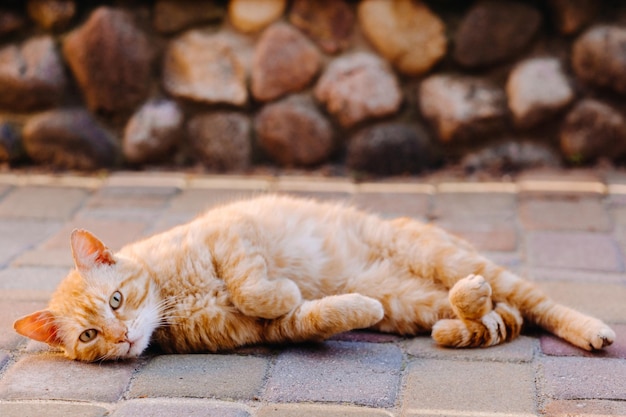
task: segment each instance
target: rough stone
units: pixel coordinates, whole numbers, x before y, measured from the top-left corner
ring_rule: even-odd
[[[563,154],[567,160],[577,163],[593,161],[599,157],[618,158],[626,152],[626,121],[621,113],[609,105],[593,99],[583,99],[569,112],[562,124],[560,132],[560,146]]]
[[[591,23],[597,15],[600,3],[594,0],[550,0],[549,4],[553,13],[553,19],[560,33],[567,35],[575,34],[584,27]]]
[[[626,29],[619,26],[599,25],[591,28],[584,32],[573,44],[571,57],[573,70],[578,78],[593,85],[612,89],[626,95],[626,55],[623,50],[623,46],[626,42]]]
[[[560,62],[555,58],[536,58],[523,61],[516,65],[510,74],[506,86],[509,107],[514,117],[515,123],[520,127],[531,127],[545,120],[569,105],[574,98],[574,92],[562,70]]]
[[[490,0],[477,2],[462,20],[454,38],[455,48],[453,54],[454,59],[461,65],[471,68],[482,67],[505,61],[519,54],[528,46],[540,27],[542,20],[540,12],[530,5],[521,2]]]
[[[244,33],[256,32],[266,27],[283,15],[287,4],[286,0],[233,0],[229,1],[228,14],[230,21],[235,28]]]
[[[143,399],[139,400],[124,401],[111,417],[178,417],[182,416],[197,417],[250,417],[251,415],[247,410],[246,406],[225,401],[176,399],[178,400],[166,399]]]
[[[466,172],[487,171],[494,173],[515,172],[533,168],[558,167],[561,165],[561,158],[558,152],[546,144],[517,139],[511,139],[494,145],[489,145],[476,151],[467,153],[461,160],[461,165]]]
[[[104,167],[112,166],[115,162],[117,150],[114,140],[87,112],[81,109],[66,109],[62,110],[54,110],[40,114],[29,119],[23,130],[23,142],[27,155],[37,163],[48,164],[58,168],[73,169],[84,169],[89,170]]]
[[[362,0],[358,7],[358,16],[361,27],[365,35],[381,54],[389,60],[400,72],[410,75],[419,75],[425,73],[431,68],[446,54],[447,42],[444,23],[424,3],[407,0],[386,1],[382,0]]]
[[[82,91],[88,106],[93,111],[101,111],[107,113],[116,113],[131,110],[145,99],[148,93],[151,71],[152,51],[149,39],[135,24],[130,14],[124,11],[107,7],[99,7],[92,13],[84,24],[67,35],[63,44],[64,56]]]
[[[22,156],[23,152],[21,141],[21,133],[17,126],[13,123],[0,119],[0,162],[12,162],[17,160]]]
[[[195,0],[157,0],[154,6],[153,13],[153,26],[158,32],[166,34],[174,33],[195,25],[222,19],[225,15],[226,11],[221,5],[214,2],[199,2]]]
[[[366,119],[387,116],[397,112],[402,102],[402,94],[395,76],[383,60],[373,54],[364,52],[357,52],[337,58],[329,64],[316,86],[314,93],[317,100],[325,105],[328,112],[337,118],[342,127],[351,127]]]
[[[314,2],[306,0],[295,0],[292,4],[290,11],[289,18],[290,22],[310,37],[321,49],[330,54],[335,54],[347,48],[350,43],[350,37],[352,33],[355,19],[355,15],[351,8],[345,0],[319,0]]]
[[[37,23],[41,27],[46,30],[57,30],[65,28],[73,18],[76,12],[76,5],[74,0],[28,0],[27,5],[27,10],[29,17]]]
[[[483,79],[469,76],[459,76],[442,74],[432,76],[424,80],[420,86],[419,95],[420,106],[424,116],[431,124],[442,142],[449,142],[453,140],[461,140],[493,132],[503,125],[507,117],[506,98],[503,90]]]
[[[167,158],[172,150],[183,136],[183,124],[184,114],[175,102],[168,100],[154,100],[146,103],[132,116],[125,128],[122,147],[125,160],[134,164],[140,164],[159,161]]]
[[[185,33],[171,42],[165,53],[163,73],[163,81],[165,89],[171,94],[178,97],[211,104],[221,103],[242,106],[247,102],[246,73],[244,63],[236,51],[238,47],[237,42],[233,37],[219,34],[210,34],[197,30],[192,30]]]
[[[366,128],[357,133],[349,142],[347,150],[347,166],[351,169],[358,171],[364,171],[381,175],[396,175],[410,173],[417,173],[433,165],[433,150],[430,143],[430,139],[424,130],[417,126],[397,123],[387,123]]]
[[[0,106],[14,111],[27,111],[45,108],[55,105],[59,102],[66,86],[66,78],[61,59],[54,45],[53,39],[49,36],[42,36],[27,40],[21,46],[9,45],[0,50],[0,92]]]
[[[7,35],[17,31],[23,28],[26,22],[25,17],[13,10],[7,9],[0,9],[0,36]]]
[[[254,126],[260,146],[274,161],[284,166],[309,166],[325,162],[330,156],[334,148],[333,130],[329,121],[322,115],[309,96],[292,96],[278,102],[266,105],[256,117]]]
[[[250,166],[252,150],[251,139],[251,121],[245,114],[233,112],[218,112],[207,114],[199,114],[188,122],[188,137],[197,158],[210,168],[219,171],[242,171]]]
[[[290,92],[297,92],[309,85],[320,69],[321,57],[316,47],[303,35],[295,28],[285,23],[276,23],[264,31],[257,45],[253,59],[251,74],[251,91],[256,100],[267,101],[273,100]]]
[[[0,414],[4,417],[24,417],[37,416],[41,415],[45,406],[45,415],[48,417],[104,417],[110,415],[106,408],[88,404],[76,404],[48,403],[44,404],[36,402],[34,403],[6,403],[0,404]]]

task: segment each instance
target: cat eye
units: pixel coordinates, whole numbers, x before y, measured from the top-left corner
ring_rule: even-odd
[[[89,329],[85,331],[79,336],[79,340],[82,342],[86,343],[92,341],[96,336],[98,332],[94,329]]]
[[[121,306],[123,298],[121,293],[119,291],[115,291],[111,296],[109,301],[110,307],[114,310],[116,310]]]

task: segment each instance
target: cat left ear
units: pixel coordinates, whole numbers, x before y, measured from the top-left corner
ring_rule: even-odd
[[[112,252],[97,238],[92,234],[85,230],[79,229],[75,229],[71,235],[71,245],[73,258],[78,271],[87,270],[99,265],[111,265],[115,263]]]
[[[58,328],[55,322],[55,318],[54,314],[47,310],[42,310],[23,317],[17,320],[14,324],[14,329],[20,334],[34,340],[47,343],[53,347],[60,346],[62,343],[57,334],[58,332]]]

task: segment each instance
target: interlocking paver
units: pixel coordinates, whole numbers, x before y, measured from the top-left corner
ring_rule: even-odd
[[[618,272],[624,270],[623,260],[616,241],[608,234],[582,232],[569,232],[537,231],[527,233],[526,243],[528,254],[528,260],[531,266],[570,269],[607,271],[608,272]]]
[[[26,340],[23,337],[17,334],[13,329],[13,324],[15,320],[22,316],[44,308],[47,302],[42,301],[28,301],[6,300],[0,300],[0,348],[5,349],[14,349],[22,342]]]
[[[593,399],[626,400],[626,361],[614,359],[571,357],[548,357],[541,360],[547,395],[554,399],[567,400]]]
[[[626,402],[618,401],[610,401],[581,399],[579,400],[559,400],[549,402],[542,412],[547,417],[564,417],[585,416],[594,417],[615,416],[626,417]]]
[[[626,359],[626,324],[613,324],[611,326],[616,333],[616,339],[612,345],[607,347],[603,351],[591,352],[576,347],[550,334],[543,334],[540,339],[541,350],[544,354],[552,356],[577,356],[582,357],[611,358]]]
[[[393,414],[385,410],[351,406],[325,405],[302,403],[297,404],[274,404],[261,407],[255,414],[256,417],[317,417],[321,416],[328,417],[393,417]]]
[[[159,356],[151,360],[138,374],[133,382],[128,395],[131,398],[160,397],[195,397],[251,399],[260,394],[269,363],[269,359],[251,356],[225,355],[208,355],[169,355]]]
[[[13,190],[5,197],[0,202],[0,217],[17,218],[27,218],[64,220],[72,216],[86,199],[88,195],[88,191],[83,189],[71,188],[49,187],[29,187],[17,188]]]
[[[148,400],[133,400],[125,402],[112,414],[112,417],[179,417],[183,416],[204,417],[247,417],[251,415],[247,407],[231,403],[215,401],[197,400]]]
[[[537,284],[550,296],[556,301],[611,323],[626,323],[626,285],[591,283],[542,282]]]
[[[80,217],[90,217],[106,219],[135,220],[140,220],[145,221],[151,219],[167,208],[169,201],[181,191],[175,187],[121,187],[104,187],[97,192],[86,202],[85,206],[79,213]]]
[[[0,382],[0,399],[9,400],[16,400],[20,399],[31,400],[38,399],[113,402],[118,401],[124,392],[138,363],[134,362],[103,363],[85,363],[74,361],[70,361],[58,354],[44,354],[42,355],[28,355],[22,358],[8,369]]]
[[[269,375],[265,396],[269,401],[284,402],[313,401],[318,402],[342,402],[379,407],[391,407],[395,402],[399,386],[402,363],[402,353],[398,347],[390,344],[354,343],[348,342],[330,341],[320,345],[295,347],[287,349],[279,355]]]
[[[0,299],[23,300],[47,300],[51,294],[56,288],[61,280],[68,272],[68,268],[40,267],[19,267],[15,268],[8,268],[0,270]]]
[[[487,415],[534,415],[536,411],[536,395],[534,371],[531,364],[521,364],[494,362],[471,362],[430,359],[418,359],[410,363],[408,368],[403,399],[404,416],[444,415],[459,416],[477,416],[483,413]]]
[[[108,409],[98,406],[83,404],[72,404],[49,402],[35,402],[33,403],[0,403],[0,415],[3,417],[37,417],[41,416],[50,417],[103,417],[109,415]]]
[[[518,338],[508,343],[503,344],[485,349],[454,349],[441,347],[436,344],[433,339],[425,337],[419,337],[410,339],[403,343],[404,350],[409,354],[421,358],[432,358],[437,359],[460,360],[523,363],[532,361],[538,348],[538,342],[535,337],[519,336]]]
[[[527,269],[527,276],[534,281],[552,281],[575,282],[603,283],[612,284],[626,284],[626,274],[622,272],[590,271],[571,269],[543,268],[535,268]]]
[[[458,218],[470,220],[471,219],[480,219],[513,221],[517,218],[516,211],[516,195],[511,193],[439,193],[434,196],[434,206],[433,215],[435,219],[441,219]]]
[[[388,192],[372,193],[367,192],[365,193],[357,193],[352,198],[351,203],[362,209],[370,212],[384,215],[386,218],[407,217],[422,219],[426,219],[430,212],[431,200],[431,196],[427,194],[399,193]]]
[[[446,220],[436,221],[437,225],[443,228],[449,232],[465,239],[474,245],[477,249],[482,251],[505,252],[516,251],[518,244],[517,233],[517,229],[514,222],[501,220],[487,221],[468,221],[467,219]]]
[[[531,230],[566,230],[593,231],[604,232],[610,230],[612,224],[607,211],[600,200],[596,198],[580,198],[582,199],[559,200],[547,200],[523,199],[520,203],[520,219],[524,228]]]
[[[55,221],[37,221],[21,219],[9,219],[0,217],[0,265],[5,265],[9,263],[17,256],[24,251],[36,246],[41,242],[57,231],[62,227],[62,223]]]

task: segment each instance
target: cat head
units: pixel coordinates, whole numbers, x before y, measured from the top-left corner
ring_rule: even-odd
[[[128,258],[114,254],[95,236],[84,230],[74,230],[71,235],[71,246],[75,267],[61,283],[53,295],[47,309],[35,312],[17,320],[14,325],[15,330],[22,335],[64,350],[68,358],[86,361],[110,360],[138,357],[149,344],[151,335],[163,318],[157,294],[146,271],[136,262]]]

